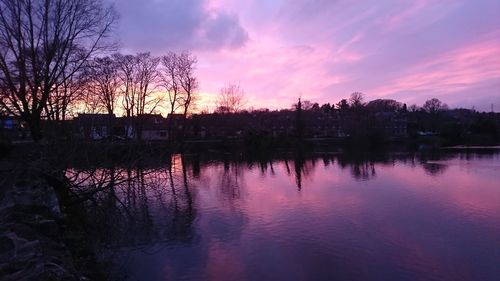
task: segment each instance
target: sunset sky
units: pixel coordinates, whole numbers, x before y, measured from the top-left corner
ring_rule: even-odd
[[[200,80],[201,109],[212,106],[210,102],[224,84],[237,83],[244,89],[249,105],[258,108],[288,108],[299,97],[321,103],[335,103],[356,91],[364,92],[367,100],[379,98],[395,99],[406,103],[421,105],[426,99],[437,97],[453,107],[463,107],[489,111],[493,103],[496,111],[500,111],[500,0],[424,0],[420,1],[390,0],[219,0],[121,0],[114,2],[120,18],[117,34],[123,52],[150,51],[158,56],[170,50],[191,50],[198,58],[197,73]]]

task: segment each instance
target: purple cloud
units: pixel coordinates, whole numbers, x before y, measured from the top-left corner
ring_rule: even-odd
[[[120,35],[125,49],[161,52],[173,49],[192,49],[199,59],[198,70],[203,102],[210,107],[210,102],[224,84],[235,82],[240,84],[249,98],[250,105],[257,107],[281,108],[290,106],[299,96],[322,103],[335,102],[355,91],[363,91],[368,100],[381,97],[395,98],[409,104],[421,104],[430,97],[438,97],[453,106],[474,107],[481,110],[489,110],[491,103],[500,110],[500,63],[497,58],[500,53],[500,2],[495,0],[449,0],[437,1],[431,0],[407,1],[385,0],[376,1],[362,0],[294,0],[290,1],[280,0],[259,1],[253,0],[217,0],[122,1],[116,4],[122,16]]]
[[[183,49],[200,50],[216,50],[226,48],[235,48],[243,46],[249,38],[245,29],[241,26],[237,15],[223,10],[211,9],[206,0],[143,0],[141,1],[116,1],[115,6],[121,16],[119,31],[119,36],[124,49],[134,51],[145,51],[160,52],[170,49],[179,50]]]

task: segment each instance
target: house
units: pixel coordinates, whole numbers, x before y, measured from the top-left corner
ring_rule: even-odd
[[[166,120],[167,132],[168,130],[169,137],[175,139],[180,137],[184,135],[184,134],[188,134],[187,129],[191,129],[188,125],[185,129],[184,126],[188,124],[186,124],[186,120],[184,114],[172,113],[174,114],[168,114]]]
[[[79,114],[73,121],[77,129],[77,135],[81,138],[89,140],[94,140],[115,139],[122,140],[129,139],[152,140],[165,140],[168,138],[167,123],[166,119],[159,114],[143,114],[138,116],[128,117],[117,117],[113,114]]]
[[[405,138],[408,136],[407,127],[408,122],[405,114],[401,113],[393,112],[378,112],[374,114],[375,119],[382,128],[381,128],[386,136],[392,138]]]
[[[296,136],[297,115],[295,111],[287,110],[280,111],[253,111],[253,112],[201,114],[194,115],[190,121],[192,128],[192,136],[195,138],[206,139],[229,138],[241,138],[245,136],[256,132],[277,138]],[[325,113],[321,111],[305,111],[302,113],[303,133],[305,137],[343,137],[345,134],[342,128],[339,116],[335,112],[329,113]]]
[[[4,115],[0,115],[0,138],[9,140],[13,141],[20,140],[30,139],[30,132],[26,124],[20,117]]]
[[[143,114],[136,117],[131,118],[136,122],[131,122],[136,124],[135,130],[136,131],[132,130],[134,137],[137,139],[140,133],[140,140],[149,140],[153,141],[166,140],[168,139],[168,128],[167,119],[160,114]]]
[[[108,139],[113,137],[119,137],[124,135],[124,129],[121,125],[114,114],[79,114],[73,121],[77,132],[76,133],[78,137],[88,140],[101,140]]]

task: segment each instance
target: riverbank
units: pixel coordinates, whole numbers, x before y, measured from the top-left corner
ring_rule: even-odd
[[[294,137],[286,137],[280,138],[257,134],[238,138],[232,137],[209,139],[187,139],[181,142],[171,141],[129,141],[112,140],[93,141],[75,140],[30,142],[12,142],[0,141],[0,157],[13,151],[19,154],[28,151],[45,154],[54,154],[58,157],[69,158],[76,162],[81,163],[88,160],[111,161],[135,161],[139,159],[147,159],[167,156],[173,153],[202,153],[208,151],[249,152],[286,151],[301,149],[314,151],[338,149],[357,150],[401,149],[415,151],[422,149],[456,148],[493,147],[499,147],[499,143],[491,142],[454,142],[438,136],[430,136],[411,138],[383,138],[369,137],[365,138],[345,137],[340,138],[310,137],[301,139]],[[15,158],[26,157],[22,155]]]
[[[0,209],[0,243],[1,247],[0,264],[0,274],[3,280],[79,280],[82,276],[75,268],[70,252],[61,239],[62,235],[60,221],[64,219],[55,190],[43,180],[36,172],[27,170],[13,170],[7,171],[4,166],[2,173]]]
[[[0,275],[2,280],[105,280],[96,262],[90,244],[86,242],[83,225],[77,225],[78,221],[75,217],[74,208],[68,208],[64,203],[58,187],[54,186],[55,178],[48,174],[45,166],[39,163],[23,167],[12,165],[1,160],[0,176]]]

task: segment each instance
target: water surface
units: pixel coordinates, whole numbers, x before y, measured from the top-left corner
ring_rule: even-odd
[[[95,183],[105,178],[112,180],[114,188],[97,193],[95,202],[89,205],[89,211],[94,217],[103,246],[102,258],[113,261],[109,269],[112,277],[130,280],[430,280],[500,280],[500,156],[499,152],[481,153],[450,152],[430,155],[402,153],[359,155],[325,153],[310,155],[288,154],[274,159],[250,160],[237,155],[216,156],[174,155],[170,163],[157,167],[122,167],[70,170],[68,175]]]

